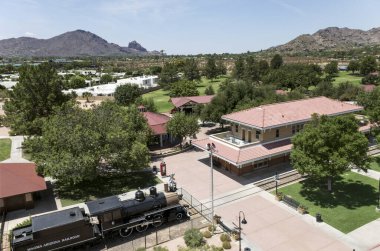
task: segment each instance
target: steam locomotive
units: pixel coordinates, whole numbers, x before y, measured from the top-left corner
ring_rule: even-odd
[[[31,225],[14,229],[12,232],[11,246],[13,251],[55,250],[59,250],[82,246],[89,246],[101,239],[118,232],[121,237],[128,237],[133,231],[142,232],[146,230],[149,226],[160,227],[164,222],[179,221],[189,217],[186,207],[180,204],[181,196],[174,192],[157,192],[156,187],[150,187],[148,195],[139,189],[131,199],[129,194],[108,197],[93,201],[86,202],[83,208],[77,207],[56,211],[41,215],[35,216],[31,218]]]

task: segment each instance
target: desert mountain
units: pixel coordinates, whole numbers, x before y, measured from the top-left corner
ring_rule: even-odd
[[[132,54],[139,55],[146,55],[151,54],[137,42],[133,41],[129,43],[128,47],[122,47],[116,44],[108,42],[102,38],[90,32],[82,30],[75,30],[47,39],[40,39],[28,37],[13,38],[0,40],[0,56],[5,57],[55,57],[53,56],[64,57],[91,56],[109,56],[132,55]]]
[[[358,29],[343,28],[333,27],[323,29],[319,30],[313,34],[305,34],[301,35],[296,38],[285,44],[274,47],[269,48],[268,51],[275,51],[285,53],[312,52],[310,51],[340,50],[347,50],[365,46],[380,45],[380,28],[375,28],[365,31]]]

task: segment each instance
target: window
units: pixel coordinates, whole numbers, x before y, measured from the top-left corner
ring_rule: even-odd
[[[238,125],[236,123],[235,128],[235,132],[238,132]]]
[[[292,125],[292,134],[295,134],[296,130],[296,126],[294,125]]]
[[[276,129],[276,138],[280,137],[279,136],[279,129]]]
[[[257,130],[256,131],[256,139],[259,139],[260,137],[261,131]]]

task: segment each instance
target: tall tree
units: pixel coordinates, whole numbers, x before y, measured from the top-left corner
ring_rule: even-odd
[[[16,134],[41,135],[42,121],[52,114],[55,106],[60,106],[71,98],[70,96],[62,94],[62,90],[63,84],[54,67],[51,63],[44,63],[37,66],[23,65],[19,70],[20,75],[18,84],[14,86],[13,90],[9,94],[9,101],[5,102],[4,108],[6,116],[11,128],[12,132]]]
[[[305,128],[292,139],[293,147],[291,154],[291,161],[294,168],[302,174],[307,174],[314,178],[319,178],[327,180],[327,187],[330,192],[332,189],[332,184],[333,180],[343,173],[348,170],[354,165],[366,171],[369,161],[367,154],[368,141],[364,135],[358,131],[358,125],[356,119],[352,116],[343,116],[330,118],[326,116],[319,117],[314,114],[311,122],[305,126]]]
[[[233,73],[233,77],[239,80],[239,79],[243,79],[245,70],[245,62],[244,58],[240,57],[235,61],[235,65]]]
[[[276,54],[275,54],[271,60],[270,65],[271,68],[274,69],[279,69],[283,64],[283,60],[281,56],[282,55]]]
[[[260,74],[258,65],[254,57],[255,56],[250,56],[246,58],[246,62],[244,75],[244,79],[249,82],[253,83],[254,82],[258,82],[260,79]]]
[[[193,96],[197,96],[199,95],[199,91],[197,89],[196,82],[184,80],[182,80],[171,84],[170,89],[170,94],[169,92],[170,97],[174,97]]]
[[[370,73],[375,71],[377,68],[376,58],[372,56],[366,56],[361,60],[360,67],[360,73],[364,75],[366,75]]]
[[[198,120],[196,116],[188,115],[182,112],[179,112],[174,114],[173,118],[169,121],[167,125],[167,129],[168,133],[169,133],[175,137],[180,139],[181,145],[182,147],[182,142],[184,138],[188,136],[190,137],[197,133],[199,130]]]
[[[160,76],[159,83],[162,88],[167,89],[170,87],[170,84],[175,82],[178,81],[179,77],[178,76],[178,72],[175,64],[167,62],[168,63],[165,63],[160,74]]]
[[[140,88],[136,85],[132,84],[124,84],[126,85],[121,85],[117,87],[114,94],[115,102],[120,105],[129,105],[135,103],[136,99],[141,96],[142,93]]]
[[[111,75],[109,74],[105,74],[101,76],[100,81],[101,84],[108,84],[108,83],[113,81],[113,79]]]
[[[69,84],[69,88],[73,89],[86,87],[86,83],[84,78],[80,76],[76,75],[70,78]]]
[[[348,71],[352,71],[352,75],[353,74],[358,71],[359,71],[360,67],[360,62],[357,60],[351,60],[348,65],[347,68]]]
[[[77,107],[70,105],[66,105],[44,123],[42,136],[29,138],[25,143],[25,147],[32,153],[32,158],[36,162],[38,172],[47,176],[50,176],[61,181],[66,184],[71,185],[79,183],[83,181],[91,181],[104,172],[106,167],[110,167],[114,170],[120,173],[124,173],[134,170],[144,168],[149,164],[149,152],[147,145],[149,133],[149,129],[146,121],[134,106],[126,108],[117,105],[113,102],[104,102],[93,109],[83,110]]]
[[[197,61],[196,63],[195,59],[191,58],[186,60],[183,68],[184,70],[184,75],[186,79],[191,81],[196,80],[200,80],[201,76],[200,77],[200,72],[198,68]]]
[[[333,61],[327,64],[326,65],[324,69],[324,72],[329,75],[333,75],[338,74],[339,70],[338,69],[338,63],[337,61]]]
[[[207,60],[204,70],[204,75],[209,79],[213,79],[217,77],[218,75],[218,71],[216,63],[215,57],[209,57]]]

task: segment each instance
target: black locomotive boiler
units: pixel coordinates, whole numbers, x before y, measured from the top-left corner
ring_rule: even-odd
[[[166,222],[185,219],[188,215],[186,208],[180,204],[181,196],[174,192],[157,192],[156,187],[150,187],[148,195],[139,189],[133,198],[123,195],[113,196],[93,201],[86,202],[83,208],[76,207],[52,212],[45,214],[32,217],[30,226],[18,228],[12,231],[12,238],[11,245],[13,251],[54,250],[60,250],[80,246],[89,246],[99,240],[117,232],[121,237],[127,237],[133,233],[133,231],[142,232],[146,230],[149,226],[153,226],[157,227]]]

